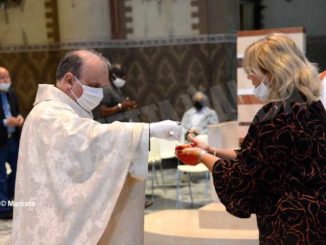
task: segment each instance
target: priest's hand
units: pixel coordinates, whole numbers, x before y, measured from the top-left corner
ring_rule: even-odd
[[[179,122],[168,120],[164,120],[166,121],[162,121],[155,123],[151,123],[150,126],[150,137],[154,137],[169,140],[175,140],[180,141],[182,134],[182,128]]]

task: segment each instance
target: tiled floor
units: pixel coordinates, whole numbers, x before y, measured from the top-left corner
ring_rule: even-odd
[[[163,173],[165,182],[165,186],[162,185],[162,181],[161,176],[159,170],[156,171],[157,178],[159,183],[159,186],[155,181],[154,190],[154,196],[151,195],[152,190],[151,185],[152,184],[151,177],[151,170],[149,173],[149,177],[146,183],[146,197],[153,200],[153,204],[149,207],[145,209],[145,214],[153,212],[157,210],[170,209],[176,209],[176,179],[177,173],[176,168],[172,166],[173,168],[163,169]],[[211,202],[211,196],[209,192],[208,195],[205,195],[205,179],[203,174],[193,174],[191,178],[191,184],[194,203],[193,206],[190,201],[187,178],[187,176],[182,174],[182,180],[180,187],[180,208],[187,209],[191,209],[198,208],[210,202]],[[12,221],[6,221],[0,220],[0,245],[7,244],[10,237]]]
[[[164,174],[165,186],[162,185],[161,177],[159,171],[157,171],[157,178],[160,185],[155,184],[154,186],[153,205],[146,209],[145,213],[148,213],[157,210],[172,209],[176,209],[176,180],[177,172],[176,168],[172,168],[168,169],[163,169]],[[205,194],[206,181],[205,180],[205,175],[201,173],[196,174],[191,174],[191,186],[193,198],[193,204],[191,204],[188,186],[187,177],[185,174],[181,174],[181,181],[179,198],[180,200],[180,208],[185,209],[196,209],[212,201],[211,199],[210,188],[208,188],[208,192],[209,193]],[[147,198],[151,199],[151,177],[150,175],[146,183],[146,194]]]
[[[10,237],[12,222],[11,220],[9,221],[0,220],[0,243],[1,245],[6,244],[8,244]]]

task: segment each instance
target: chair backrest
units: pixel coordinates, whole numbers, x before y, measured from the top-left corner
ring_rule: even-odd
[[[235,149],[239,147],[238,126],[238,121],[232,121],[228,122],[225,122],[212,125],[209,125],[208,133],[209,137],[208,141],[210,146],[212,146],[224,149]],[[214,203],[215,202],[220,202],[215,192],[215,188],[213,183],[213,179],[211,177],[211,197]]]
[[[195,173],[200,173],[207,172],[209,171],[207,167],[202,163],[200,163],[198,164],[193,166],[191,165],[180,165],[180,164],[177,166],[178,170],[182,172]]]
[[[161,139],[157,139],[159,144],[159,149],[161,158],[164,159],[174,158],[175,156],[175,148],[176,146],[182,144],[178,141],[172,141]]]
[[[208,141],[209,145],[214,146],[219,148],[230,149],[234,149],[239,147],[238,125],[238,121],[228,121],[230,122],[225,122],[212,125],[209,126],[209,136]]]
[[[150,150],[148,156],[148,162],[151,163],[159,162],[161,159],[160,152],[159,139],[153,137],[151,138],[150,139]]]
[[[202,134],[198,135],[195,137],[202,141],[206,143],[208,143],[208,135],[206,134]]]

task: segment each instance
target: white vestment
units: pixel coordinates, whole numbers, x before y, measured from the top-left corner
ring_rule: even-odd
[[[13,244],[56,244],[60,245],[85,244],[121,244],[128,245],[143,244],[144,194],[144,179],[147,174],[147,164],[149,135],[147,123],[123,123],[101,124],[93,120],[91,116],[67,95],[52,85],[39,85],[34,107],[26,119],[21,136],[16,185],[15,200],[18,205],[25,207],[14,207],[14,215],[12,237]]]

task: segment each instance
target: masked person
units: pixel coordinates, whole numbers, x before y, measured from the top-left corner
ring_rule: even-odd
[[[192,96],[193,107],[186,111],[183,116],[181,122],[182,127],[187,130],[186,134],[190,133],[194,135],[203,134],[207,134],[208,132],[208,125],[217,123],[219,122],[218,117],[215,111],[207,107],[207,99],[206,95],[201,92],[197,92]]]
[[[126,111],[137,108],[137,102],[124,97],[122,93],[121,88],[125,86],[127,78],[127,74],[126,70],[122,65],[118,64],[114,64],[109,66],[110,71],[109,78],[111,85],[103,89],[103,98],[100,103],[93,111],[94,119],[102,123],[111,123],[115,121],[127,122],[132,120],[128,118]],[[146,199],[145,204],[145,208],[150,206],[154,203],[150,200]]]
[[[8,219],[12,218],[12,208],[7,201],[13,200],[14,196],[17,163],[19,143],[20,129],[25,119],[20,114],[18,102],[16,95],[11,86],[11,78],[7,69],[3,67],[0,67],[0,202],[5,204],[0,206],[0,219]],[[5,167],[6,162],[9,163],[12,172],[7,176],[6,165]]]
[[[127,78],[127,74],[125,68],[119,64],[114,64],[109,66],[110,72],[110,81],[112,86],[109,86],[103,89],[103,98],[98,107],[94,109],[93,113],[94,115],[94,119],[100,122],[105,123],[110,123],[116,121],[126,122],[130,120],[127,115],[126,111],[133,109],[137,107],[136,101],[124,97],[122,93],[121,88],[125,86]]]
[[[164,121],[150,124],[142,123],[126,123],[116,122],[109,124],[101,124],[93,120],[91,112],[101,101],[103,94],[102,88],[108,85],[109,72],[106,59],[94,51],[86,50],[78,50],[67,53],[60,62],[56,74],[56,85],[39,85],[33,108],[26,119],[22,133],[18,164],[15,201],[21,205],[15,208],[12,234],[13,244],[47,244],[133,244],[143,244],[144,195],[144,181],[148,168],[147,164],[150,136],[173,140],[180,136],[182,130],[176,122]]]
[[[239,150],[227,150],[217,149],[189,136],[196,147],[187,148],[183,147],[177,153],[178,158],[198,159],[192,163],[203,162],[212,172],[215,188],[221,202],[225,205],[228,212],[240,218],[247,218],[256,213],[260,244],[326,244],[325,229],[325,219],[326,201],[325,197],[326,179],[325,173],[326,163],[326,112],[319,99],[320,93],[320,82],[317,70],[307,59],[290,38],[283,34],[274,33],[252,44],[246,49],[243,61],[243,66],[255,88],[255,94],[266,103],[256,115]]]

